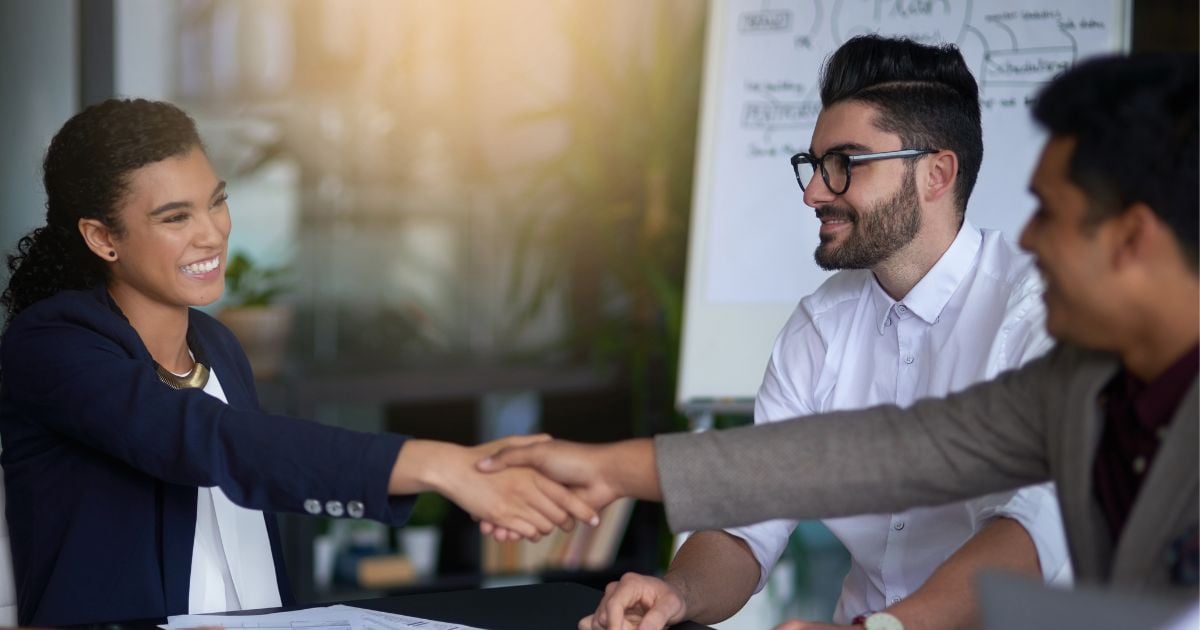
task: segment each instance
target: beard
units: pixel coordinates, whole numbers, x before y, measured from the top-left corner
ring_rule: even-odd
[[[851,222],[851,229],[840,246],[833,245],[832,241],[837,235],[821,235],[821,243],[815,251],[814,258],[821,269],[830,270],[871,268],[889,258],[915,238],[921,227],[921,218],[915,182],[915,173],[909,172],[905,178],[902,187],[892,198],[879,202],[862,214],[851,208],[841,208],[830,205],[817,207],[816,212],[817,219],[829,218],[845,220]]]

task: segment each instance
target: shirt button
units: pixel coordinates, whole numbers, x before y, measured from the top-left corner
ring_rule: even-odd
[[[915,360],[915,359],[912,355],[909,355],[905,356],[904,361],[907,364],[912,364]]]
[[[885,325],[886,327],[890,327],[893,323],[891,318],[889,317],[885,319]]]
[[[350,501],[346,503],[346,510],[348,515],[353,518],[361,518],[364,516],[365,508],[364,503],[357,501]]]
[[[340,501],[332,500],[326,503],[325,508],[326,512],[328,515],[336,518],[342,516],[344,512],[343,505]]]
[[[897,311],[902,314],[907,312],[908,309],[907,309],[905,305],[901,304],[900,303],[897,307]]]
[[[1138,456],[1133,460],[1131,465],[1132,469],[1135,474],[1140,475],[1145,471],[1146,467],[1146,459],[1142,456]]]
[[[306,512],[312,515],[320,515],[322,510],[321,504],[317,499],[309,499],[304,502],[304,508]]]
[[[902,531],[905,527],[905,522],[903,521],[898,521],[893,524],[893,526],[894,530],[898,531]]]
[[[901,600],[902,598],[898,596],[894,596],[888,601],[893,605],[898,604]]]

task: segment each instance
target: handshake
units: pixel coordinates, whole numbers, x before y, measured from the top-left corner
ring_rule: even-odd
[[[404,464],[418,467],[410,472],[428,484],[421,488],[388,486],[392,492],[435,490],[447,496],[479,521],[481,532],[499,541],[526,539],[536,541],[557,527],[571,532],[577,521],[599,525],[599,511],[620,497],[662,501],[652,439],[636,439],[608,444],[582,444],[556,440],[547,435],[513,436],[470,448],[439,442],[408,439],[397,462],[397,470]],[[663,580],[629,573],[620,583],[610,584],[596,613],[579,621],[580,629],[637,627],[657,629],[682,619],[686,611],[681,594]]]
[[[548,435],[514,436],[472,447],[410,439],[406,441],[396,466],[414,466],[406,473],[417,477],[420,487],[398,484],[395,472],[389,490],[394,494],[432,490],[444,494],[479,521],[481,532],[499,541],[526,539],[536,541],[557,527],[570,532],[578,521],[598,525],[600,511],[618,498],[627,497],[653,501],[663,501],[654,440],[644,438],[606,444],[583,444],[551,439]],[[664,578],[627,573],[618,581],[609,584],[595,612],[578,621],[579,630],[658,630],[696,616],[713,616],[729,604],[722,598],[716,605],[690,597],[687,579],[669,572]],[[745,547],[746,560],[733,569],[742,572],[740,581],[752,584],[758,577],[759,567]],[[790,620],[775,630],[815,630],[835,627],[819,623]],[[693,551],[689,562],[697,566],[711,566],[712,557],[697,559]],[[717,548],[723,557],[730,557],[730,547]],[[698,536],[726,536],[718,532],[700,532]]]
[[[597,446],[554,440],[545,434],[509,437],[473,447],[416,439],[406,440],[388,482],[391,495],[435,491],[445,495],[478,520],[482,532],[500,541],[527,539],[536,541],[558,527],[570,532],[578,521],[598,525],[600,511],[618,498],[626,496],[650,500],[661,500],[652,439],[638,439]]]

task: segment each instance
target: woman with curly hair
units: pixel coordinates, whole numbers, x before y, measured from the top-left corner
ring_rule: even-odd
[[[276,606],[290,602],[273,511],[298,512],[403,524],[419,491],[440,491],[477,518],[534,538],[579,519],[594,520],[595,512],[566,489],[527,469],[499,478],[475,472],[474,462],[506,445],[536,441],[538,437],[515,438],[471,448],[386,434],[360,433],[259,411],[250,366],[233,335],[214,319],[190,307],[212,303],[221,296],[231,222],[225,183],[214,173],[191,118],[171,104],[141,100],[110,100],[77,113],[54,137],[44,159],[47,223],[21,239],[9,262],[12,277],[0,300],[10,318],[0,346],[0,434],[20,625],[58,625]]]

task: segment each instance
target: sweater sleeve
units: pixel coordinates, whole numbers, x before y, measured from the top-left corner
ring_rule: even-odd
[[[905,410],[892,405],[812,416],[803,419],[705,433],[664,435],[656,437],[656,460],[669,523],[674,532],[746,524],[777,518],[828,518],[864,513],[894,512],[918,506],[935,505],[1048,480],[1050,473],[1046,458],[1044,397],[1062,387],[1064,376],[1061,353],[1057,351],[1024,367],[942,399],[926,399]]]

